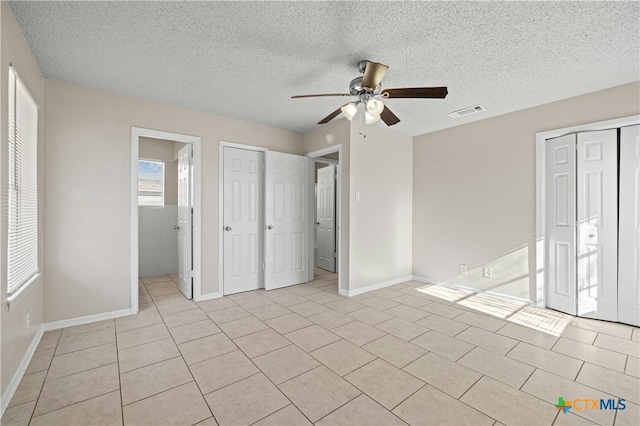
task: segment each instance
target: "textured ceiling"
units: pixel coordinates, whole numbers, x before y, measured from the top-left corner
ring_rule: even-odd
[[[382,87],[427,86],[447,85],[450,93],[446,100],[387,100],[387,104],[402,120],[394,129],[412,136],[635,81],[640,78],[639,2],[185,2],[9,2],[45,76],[138,97],[270,125],[303,133],[318,127],[315,123],[342,104],[343,98],[289,99],[295,94],[348,92],[348,82],[359,74],[354,65],[362,58],[390,65]],[[446,113],[480,103],[488,110],[468,117],[451,120]]]

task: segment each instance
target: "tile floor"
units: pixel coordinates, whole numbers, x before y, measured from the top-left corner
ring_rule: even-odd
[[[2,421],[2,425],[163,424],[349,425],[504,424],[596,424],[639,425],[640,383],[640,329],[625,325],[575,318],[556,312],[416,282],[408,282],[347,299],[338,295],[336,275],[317,270],[313,283],[273,291],[255,291],[197,303],[182,298],[171,276],[147,277],[140,281],[140,314],[46,333]],[[565,415],[553,406],[559,398],[625,398],[626,410],[571,410]]]

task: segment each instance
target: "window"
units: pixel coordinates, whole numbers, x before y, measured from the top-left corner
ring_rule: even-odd
[[[138,162],[138,206],[164,206],[164,162],[157,160],[140,159]]]
[[[38,108],[13,68],[9,69],[9,79],[8,144],[9,148],[8,157],[8,207],[7,278],[9,295],[16,293],[21,287],[31,281],[39,272],[38,243],[38,195],[37,174]]]

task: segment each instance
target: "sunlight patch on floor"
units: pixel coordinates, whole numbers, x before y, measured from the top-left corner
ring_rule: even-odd
[[[437,285],[433,285],[425,288],[418,288],[417,290],[423,294],[436,297],[450,302],[454,302],[468,297],[474,293],[469,291],[465,291]]]
[[[439,285],[425,285],[414,289],[422,294],[450,302],[492,316],[539,331],[559,337],[572,320],[572,316],[551,310],[539,308],[528,304],[505,300],[485,294],[480,294],[469,291],[451,288]]]

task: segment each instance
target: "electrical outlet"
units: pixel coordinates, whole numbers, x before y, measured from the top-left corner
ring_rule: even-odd
[[[459,266],[459,270],[460,274],[466,274],[468,273],[467,266],[466,264],[460,264]]]
[[[492,268],[490,267],[484,267],[483,270],[483,277],[487,278],[491,278],[492,276]]]
[[[356,202],[360,202],[361,196],[359,191],[356,191],[355,194],[355,200]]]
[[[31,319],[30,312],[28,309],[26,312],[26,328],[28,328],[30,327]]]

